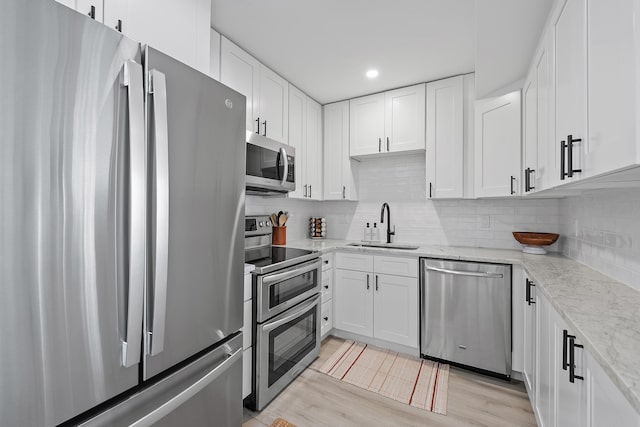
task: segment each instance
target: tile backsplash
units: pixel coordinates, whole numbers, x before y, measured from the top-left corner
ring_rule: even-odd
[[[560,247],[563,254],[587,265],[637,289],[640,289],[640,189],[612,190],[608,189],[588,192],[581,195],[560,200],[560,229],[563,236]]]
[[[391,209],[391,224],[396,226],[396,235],[393,241],[434,245],[447,245],[498,248],[521,248],[512,236],[511,231],[527,231],[558,232],[560,224],[560,202],[556,199],[520,200],[516,199],[431,201],[426,196],[426,186],[424,154],[417,154],[362,160],[359,169],[359,202],[337,201],[316,202],[283,198],[267,198],[247,196],[246,214],[262,214],[280,210],[287,210],[292,214],[287,231],[289,240],[307,238],[307,221],[310,216],[323,216],[327,218],[327,238],[362,240],[364,223],[378,223],[378,227],[382,227],[380,234],[383,239],[386,224],[380,224],[380,210],[383,202],[388,202]],[[557,244],[549,248],[557,251]]]

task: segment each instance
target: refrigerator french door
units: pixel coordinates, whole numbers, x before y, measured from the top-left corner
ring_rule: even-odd
[[[245,97],[149,47],[143,56],[141,46],[121,34],[53,1],[4,1],[0,22],[0,192],[0,336],[0,425],[54,426],[62,423],[100,425],[163,424],[187,410],[183,425],[235,425],[241,422],[240,366],[242,313],[245,114]],[[219,418],[197,418],[195,405],[211,405],[210,397],[225,395]]]

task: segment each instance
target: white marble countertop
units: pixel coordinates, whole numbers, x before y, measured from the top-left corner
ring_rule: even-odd
[[[400,255],[407,257],[428,257],[458,260],[481,261],[521,265],[565,321],[576,336],[633,405],[640,414],[640,292],[567,257],[551,253],[547,255],[532,255],[513,250],[435,246],[421,246],[416,250],[403,250],[380,248],[367,248],[346,246],[353,241],[339,240],[310,240],[290,241],[286,246],[328,252],[335,250]]]

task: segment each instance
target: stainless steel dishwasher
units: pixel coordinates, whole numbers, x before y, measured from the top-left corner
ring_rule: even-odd
[[[420,263],[421,297],[421,357],[449,362],[493,375],[510,378],[511,372],[511,266],[507,265],[422,258]]]

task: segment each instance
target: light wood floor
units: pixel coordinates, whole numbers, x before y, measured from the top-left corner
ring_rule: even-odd
[[[523,384],[515,381],[510,383],[454,368],[450,372],[448,402],[448,415],[444,416],[412,407],[340,381],[317,371],[323,363],[340,345],[343,340],[331,336],[323,341],[319,358],[284,391],[261,412],[253,412],[245,408],[243,427],[267,427],[277,418],[282,418],[300,427],[329,426],[333,427],[410,426],[535,426],[536,422]]]

